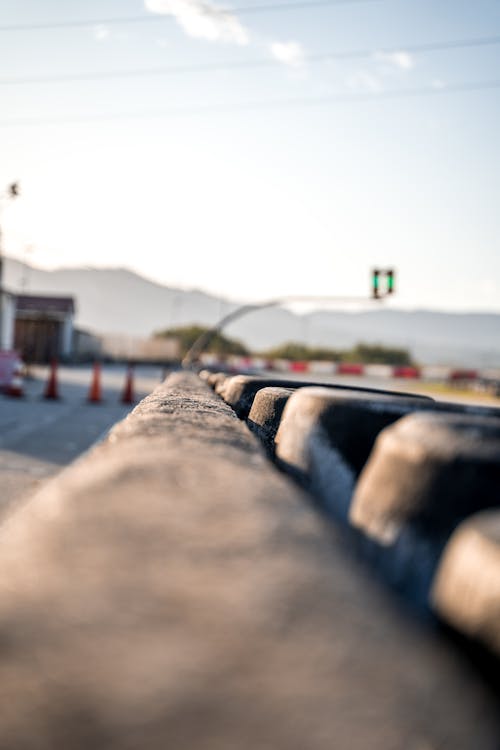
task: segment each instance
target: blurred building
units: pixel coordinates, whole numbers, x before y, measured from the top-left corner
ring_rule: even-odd
[[[125,335],[112,334],[102,336],[102,349],[105,356],[113,360],[126,360],[140,362],[171,362],[180,360],[180,350],[179,343],[177,338],[142,338]]]
[[[73,361],[86,362],[101,359],[103,352],[102,340],[100,336],[86,330],[75,328],[73,334]]]
[[[74,299],[69,297],[30,295],[21,295],[5,292],[2,296],[2,330],[0,334],[0,348],[7,350],[17,350],[25,362],[47,362],[54,357],[64,359],[72,357],[73,343],[73,323],[75,311]]]

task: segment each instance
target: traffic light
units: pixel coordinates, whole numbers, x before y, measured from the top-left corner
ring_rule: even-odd
[[[387,294],[392,294],[394,291],[394,269],[390,269],[386,271],[387,289]]]
[[[395,273],[394,269],[381,270],[379,269],[372,269],[372,299],[381,299],[388,295],[393,294],[395,290]]]

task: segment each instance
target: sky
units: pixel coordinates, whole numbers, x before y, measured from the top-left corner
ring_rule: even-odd
[[[284,296],[369,297],[370,268],[395,267],[397,278],[392,307],[500,311],[500,0],[274,0],[86,0],[3,0],[0,9],[0,190],[19,180],[21,194],[15,201],[1,200],[4,253],[47,269],[62,266],[126,267],[165,285],[201,289],[236,300],[255,301]]]

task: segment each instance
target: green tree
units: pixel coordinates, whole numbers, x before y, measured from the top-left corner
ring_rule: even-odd
[[[309,361],[313,360],[322,361],[338,361],[341,357],[341,352],[337,350],[321,347],[310,347],[298,342],[288,342],[263,352],[262,351],[261,356],[271,359],[288,359],[298,361]]]
[[[360,343],[349,350],[339,350],[323,347],[310,347],[298,342],[288,342],[261,353],[261,356],[271,359],[287,359],[297,361],[323,361],[340,362],[338,361],[364,363],[398,365],[405,366],[413,364],[409,350],[384,346],[380,344],[372,344]]]
[[[352,349],[343,353],[342,359],[346,361],[375,364],[381,364],[405,366],[410,366],[414,364],[409,351],[401,348],[387,347],[380,344],[373,344],[359,343]]]
[[[179,342],[182,358],[199,337],[210,329],[199,325],[190,325],[165,329],[154,333],[153,336],[157,338],[167,337],[172,338],[176,338]],[[206,351],[219,355],[227,355],[231,354],[244,356],[250,353],[243,343],[238,340],[227,337],[220,333],[216,333],[213,337],[208,346]]]

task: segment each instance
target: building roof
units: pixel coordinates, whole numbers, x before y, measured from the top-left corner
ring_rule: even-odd
[[[22,312],[45,313],[72,314],[75,310],[74,297],[48,296],[22,295],[16,295],[16,312]]]

